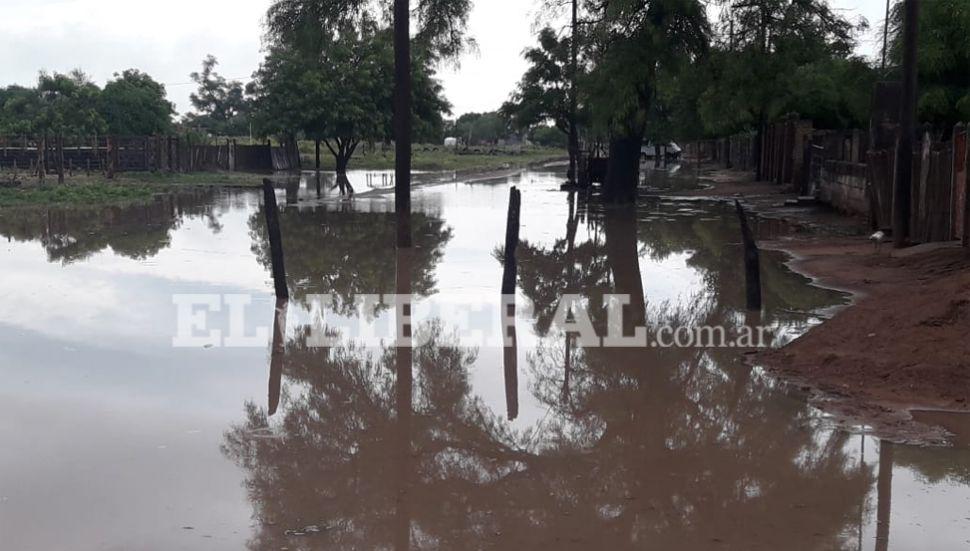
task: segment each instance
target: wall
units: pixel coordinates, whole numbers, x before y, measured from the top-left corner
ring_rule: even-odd
[[[831,205],[835,209],[845,213],[867,215],[869,211],[869,206],[866,192],[867,178],[867,164],[828,160],[824,162],[821,172],[821,180],[818,184],[818,192],[820,200]]]

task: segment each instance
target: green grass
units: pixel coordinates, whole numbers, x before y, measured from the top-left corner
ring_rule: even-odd
[[[119,173],[111,181],[99,173],[88,175],[76,173],[67,177],[64,185],[57,184],[56,176],[50,175],[43,184],[21,172],[15,176],[8,170],[0,174],[0,207],[12,207],[30,205],[85,205],[127,203],[150,200],[154,194],[173,191],[179,188],[196,186],[251,187],[259,186],[266,175],[236,172],[160,173]],[[524,148],[519,155],[508,149],[496,155],[480,154],[460,155],[440,147],[435,151],[430,151],[430,146],[415,146],[412,168],[417,171],[453,171],[463,173],[492,171],[564,158],[567,154],[563,150],[539,148]],[[390,170],[394,168],[394,153],[389,150],[385,156],[379,152],[370,154],[358,153],[351,162],[350,170]],[[333,170],[333,158],[324,147],[323,170]],[[309,170],[313,167],[312,146],[310,142],[311,156],[304,155],[304,167]],[[3,183],[16,179],[22,183],[19,187],[3,187]],[[300,148],[305,150],[307,144],[303,141]]]
[[[122,203],[146,201],[159,191],[156,187],[142,184],[133,184],[129,185],[96,183],[66,185],[47,184],[24,185],[17,188],[0,187],[0,207],[35,205],[85,205]]]
[[[459,154],[452,150],[447,150],[441,146],[418,145],[413,148],[412,169],[418,171],[484,171],[501,169],[511,166],[520,166],[567,157],[567,151],[559,149],[524,147],[519,154],[508,148],[497,148],[500,152],[494,155],[484,154]],[[392,149],[385,153],[377,152],[366,154],[359,150],[350,163],[350,170],[390,170],[394,168],[395,155]],[[315,161],[312,142],[301,142],[300,147],[303,159],[304,169],[312,169]],[[323,170],[334,170],[334,159],[324,145],[321,151],[321,166]],[[488,146],[478,148],[487,151]],[[430,151],[435,147],[438,151]]]

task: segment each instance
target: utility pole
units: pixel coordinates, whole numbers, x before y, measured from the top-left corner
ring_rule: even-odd
[[[395,162],[395,201],[397,224],[397,248],[411,248],[412,242],[410,217],[411,213],[411,113],[412,97],[410,39],[410,17],[409,0],[394,0],[394,46],[395,64],[394,71],[395,85],[393,95],[394,114]]]
[[[569,154],[570,160],[568,179],[574,185],[578,180],[578,172],[579,142],[577,123],[578,115],[578,88],[577,84],[578,76],[578,0],[572,0],[572,25],[571,48],[571,59],[570,108]]]
[[[889,25],[889,23],[891,10],[890,9],[892,0],[886,0],[886,8],[884,26],[884,32],[882,54],[882,60],[881,69],[884,73],[886,66]]]
[[[913,152],[913,140],[916,114],[917,90],[917,49],[919,14],[919,0],[904,0],[903,57],[903,82],[901,98],[900,131],[896,153],[895,189],[893,207],[893,239],[895,248],[905,247],[910,230],[909,225],[911,209],[911,191]]]

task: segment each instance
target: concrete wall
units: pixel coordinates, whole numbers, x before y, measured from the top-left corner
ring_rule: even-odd
[[[818,190],[820,200],[831,205],[835,209],[846,213],[866,215],[870,211],[866,195],[867,175],[867,164],[829,160],[824,163]]]

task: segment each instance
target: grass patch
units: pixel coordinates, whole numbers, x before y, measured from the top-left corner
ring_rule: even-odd
[[[5,187],[0,189],[0,207],[31,205],[87,205],[132,202],[149,200],[158,190],[155,186],[139,185],[99,184],[64,184],[25,185],[15,188]]]
[[[494,154],[487,154],[487,147],[479,148],[484,151],[480,153],[459,154],[452,150],[447,150],[441,146],[430,146],[418,145],[413,148],[412,168],[417,171],[484,171],[501,169],[511,165],[524,165],[567,157],[566,150],[547,148],[522,148],[521,153],[510,149],[500,149]],[[349,166],[350,170],[393,170],[395,161],[394,151],[366,153],[359,150],[352,159]],[[313,169],[315,162],[312,143],[300,142],[304,169]],[[321,168],[330,171],[335,169],[334,158],[324,146],[321,153]]]

